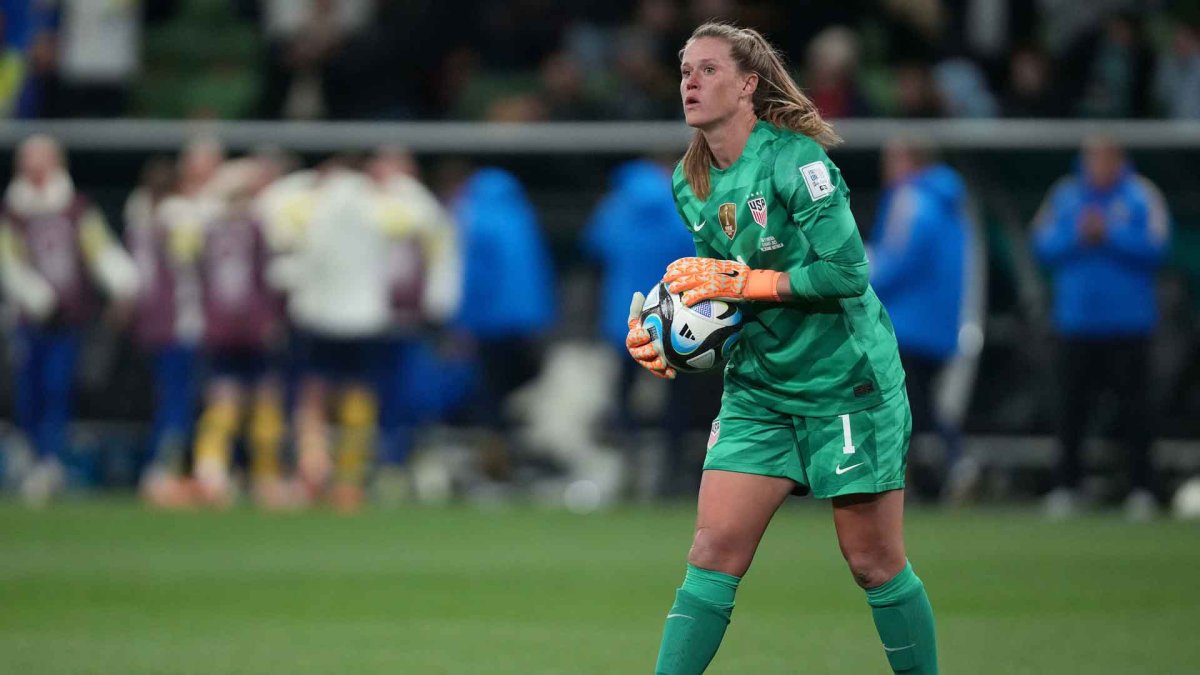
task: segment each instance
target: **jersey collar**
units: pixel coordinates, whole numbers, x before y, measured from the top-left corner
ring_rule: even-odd
[[[764,120],[759,119],[754,126],[740,155],[731,165],[724,169],[720,169],[715,166],[710,166],[711,175],[715,177],[722,176],[735,170],[742,165],[743,161],[748,157],[753,157],[757,155],[760,148],[771,136],[772,125]]]

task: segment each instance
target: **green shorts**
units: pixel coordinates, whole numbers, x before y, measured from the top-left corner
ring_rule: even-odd
[[[789,478],[798,484],[801,494],[808,491],[818,498],[830,498],[844,494],[879,493],[904,487],[904,478],[912,421],[907,394],[902,386],[899,391],[872,408],[833,417],[798,417],[767,409],[735,390],[726,389],[718,418],[714,421],[703,468]]]

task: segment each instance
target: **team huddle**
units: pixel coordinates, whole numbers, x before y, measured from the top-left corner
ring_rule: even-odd
[[[441,322],[457,309],[462,277],[454,227],[435,197],[413,177],[412,160],[403,152],[384,149],[362,163],[336,157],[311,170],[297,170],[286,154],[267,150],[229,161],[215,141],[194,141],[176,161],[151,160],[125,206],[125,247],[112,235],[99,210],[73,189],[60,146],[51,138],[36,135],[19,147],[16,176],[7,193],[0,237],[5,289],[21,315],[22,364],[16,416],[39,460],[22,483],[23,493],[33,502],[48,498],[61,487],[72,372],[80,347],[80,329],[103,312],[110,322],[127,326],[152,365],[156,400],[149,463],[140,483],[144,498],[156,506],[229,505],[235,498],[234,448],[244,447],[250,493],[263,508],[291,508],[327,499],[340,508],[353,509],[361,504],[366,472],[376,450],[403,456],[408,438],[398,430],[403,378],[391,365],[426,322]],[[294,412],[295,462],[283,461],[289,406]],[[192,377],[198,368],[205,374],[202,391]]]

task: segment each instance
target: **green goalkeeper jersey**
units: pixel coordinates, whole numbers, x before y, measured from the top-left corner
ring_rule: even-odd
[[[746,302],[746,322],[725,370],[725,387],[742,391],[764,406],[791,415],[810,417],[841,415],[876,406],[902,388],[904,379],[892,323],[868,282],[868,260],[848,202],[849,191],[821,146],[808,137],[758,121],[740,157],[727,169],[710,168],[711,190],[708,200],[699,200],[688,183],[680,166],[675,169],[673,187],[677,209],[693,236],[698,256],[737,260],[754,269],[770,269],[789,273],[795,299],[784,303]]]

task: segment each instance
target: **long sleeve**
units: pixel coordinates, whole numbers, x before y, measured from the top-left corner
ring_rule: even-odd
[[[777,192],[787,206],[791,219],[799,227],[799,234],[807,239],[814,258],[788,270],[792,292],[797,298],[813,300],[862,296],[869,286],[869,265],[864,246],[849,204],[849,191],[842,180],[840,171],[816,144],[792,142],[775,157],[774,181]]]
[[[6,222],[0,222],[0,280],[5,292],[23,312],[37,320],[44,320],[52,314],[57,304],[57,299],[54,289],[28,263],[25,257],[24,247],[10,224]]]
[[[434,220],[423,239],[428,265],[423,302],[424,309],[434,321],[448,321],[458,310],[462,300],[463,280],[463,265],[456,227],[448,213],[439,206],[434,205]]]
[[[807,238],[816,259],[789,270],[791,289],[796,297],[808,299],[824,299],[858,297],[867,291],[869,278],[869,266],[862,240],[845,197],[839,194],[829,197],[829,201],[810,218],[807,224],[800,223],[803,235]]]
[[[119,301],[132,301],[136,297],[139,282],[137,270],[130,256],[110,232],[103,216],[97,209],[91,209],[84,217],[80,224],[80,239],[82,251],[92,277],[101,286],[111,299]]]
[[[1066,184],[1060,180],[1049,192],[1034,217],[1033,226],[1034,230],[1033,245],[1035,255],[1044,266],[1055,267],[1080,251],[1081,247],[1074,222],[1078,215],[1075,211],[1064,208],[1061,204],[1061,191],[1066,189]]]
[[[1169,214],[1164,200],[1158,189],[1146,179],[1139,179],[1143,199],[1138,207],[1134,209],[1129,222],[1123,226],[1110,228],[1104,246],[1134,264],[1155,267],[1160,264],[1165,257],[1169,238]]]
[[[883,233],[872,245],[870,252],[871,284],[881,297],[920,270],[926,259],[925,252],[932,234],[933,227],[920,196],[913,188],[899,190],[890,202],[882,224],[875,231]]]

